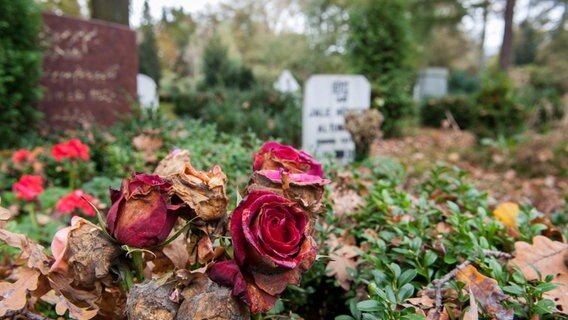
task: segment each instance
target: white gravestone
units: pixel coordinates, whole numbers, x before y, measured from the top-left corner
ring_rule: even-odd
[[[417,82],[414,88],[414,97],[415,101],[421,101],[425,99],[432,98],[438,98],[446,96],[448,91],[448,69],[444,68],[436,68],[433,67],[429,68],[425,68],[420,70]]]
[[[159,103],[159,98],[157,90],[157,86],[154,80],[150,77],[146,75],[142,74],[137,74],[137,92],[140,105],[144,108],[147,109],[157,110]]]
[[[361,75],[313,75],[306,81],[303,109],[303,126],[302,139],[303,149],[318,157],[330,156],[344,162],[351,162],[354,158],[355,146],[348,131],[344,128],[344,114],[348,111],[369,109],[371,100],[371,87],[367,79]]]
[[[300,88],[300,86],[289,70],[284,70],[280,75],[278,79],[274,84],[274,88],[278,91],[284,93],[292,93],[298,91]]]

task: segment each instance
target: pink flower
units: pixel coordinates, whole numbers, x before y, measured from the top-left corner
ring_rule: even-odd
[[[16,197],[19,199],[24,199],[27,201],[31,201],[40,195],[43,191],[43,181],[41,176],[35,175],[25,175],[20,178],[20,180],[13,185],[13,191],[16,192]]]
[[[55,145],[52,148],[52,155],[57,161],[61,161],[66,158],[73,159],[77,159],[79,158],[83,160],[89,160],[89,147],[81,142],[79,139],[72,139],[72,140]]]
[[[283,169],[291,173],[303,173],[320,177],[323,177],[323,170],[321,164],[306,152],[297,150],[295,148],[272,141],[271,141],[264,144],[254,158],[253,169],[254,171],[265,170],[274,170]]]
[[[309,215],[295,203],[274,193],[265,191],[253,191],[246,196],[233,213],[231,220],[231,234],[234,251],[234,261],[226,261],[215,264],[210,271],[209,275],[212,280],[222,285],[231,286],[233,295],[238,297],[250,306],[251,312],[256,313],[266,312],[272,308],[278,297],[289,284],[299,285],[302,271],[309,269],[315,259],[317,248],[314,240],[309,233]]]
[[[95,203],[96,199],[79,189],[75,190],[61,198],[57,203],[56,210],[62,213],[67,214],[71,213],[78,209],[82,210],[86,215],[91,216],[95,216],[95,212],[88,202]]]
[[[12,162],[16,163],[20,163],[22,162],[31,160],[32,156],[30,151],[25,149],[21,149],[14,152],[14,153],[11,158]]]

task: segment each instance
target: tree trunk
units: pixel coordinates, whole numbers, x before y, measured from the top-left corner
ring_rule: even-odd
[[[482,18],[482,29],[480,42],[480,46],[479,51],[480,49],[479,58],[479,73],[481,74],[483,71],[485,67],[485,51],[486,31],[489,8],[489,0],[485,0],[482,5],[482,11],[483,9]]]
[[[91,0],[90,3],[91,14],[91,18],[96,19],[112,22],[129,26],[129,10],[130,0]]]
[[[513,24],[514,8],[516,0],[506,0],[506,4],[504,16],[505,23],[502,46],[500,50],[499,61],[499,65],[501,70],[505,72],[507,71],[512,59],[513,30]]]

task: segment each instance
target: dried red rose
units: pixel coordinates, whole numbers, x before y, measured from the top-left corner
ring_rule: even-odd
[[[271,141],[264,144],[254,158],[253,169],[254,171],[265,170],[274,170],[283,169],[292,173],[303,173],[320,177],[323,177],[323,170],[321,164],[306,152],[297,150],[295,148],[272,141]]]
[[[299,284],[302,271],[307,270],[315,259],[317,249],[315,242],[308,232],[309,216],[296,203],[274,193],[265,191],[253,191],[246,196],[233,213],[231,220],[231,234],[233,242],[235,260],[215,264],[210,271],[209,277],[220,284],[233,287],[233,295],[237,296],[250,306],[251,312],[256,313],[266,312],[272,308],[279,294],[283,292],[288,284]]]
[[[58,144],[53,146],[51,151],[52,155],[57,161],[61,161],[66,158],[71,159],[77,159],[79,158],[83,160],[89,160],[89,147],[81,142],[79,139],[72,139],[72,140]]]
[[[25,175],[20,178],[20,180],[13,185],[13,191],[16,192],[16,197],[20,199],[24,199],[28,201],[32,201],[37,197],[43,192],[43,181],[41,176],[33,175]]]
[[[73,213],[76,210],[81,210],[85,214],[89,216],[95,216],[95,212],[88,202],[95,204],[96,199],[79,189],[77,189],[66,195],[59,200],[56,205],[56,210],[62,213],[67,214]]]
[[[169,204],[168,190],[172,186],[157,175],[135,174],[132,178],[123,180],[120,191],[111,189],[111,197],[112,205],[109,211],[106,222],[111,235],[121,243],[135,247],[147,247],[159,244],[164,241],[171,231],[178,216]]]

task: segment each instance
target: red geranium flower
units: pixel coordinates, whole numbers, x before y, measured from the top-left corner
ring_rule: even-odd
[[[66,158],[73,159],[80,158],[84,160],[89,160],[89,147],[81,142],[79,139],[72,139],[72,140],[58,144],[53,146],[52,151],[52,155],[57,161],[61,161]]]
[[[77,189],[66,195],[59,200],[56,206],[56,210],[62,213],[67,214],[71,213],[78,209],[82,210],[86,215],[91,216],[95,216],[95,212],[88,202],[95,203],[96,199],[79,189]]]
[[[16,197],[20,199],[24,199],[28,201],[32,201],[43,192],[42,177],[35,175],[25,175],[20,178],[20,180],[13,185],[13,191],[16,192]]]
[[[11,158],[11,160],[15,163],[20,163],[25,161],[29,161],[29,160],[31,157],[31,152],[28,150],[22,149],[15,151]]]

